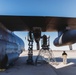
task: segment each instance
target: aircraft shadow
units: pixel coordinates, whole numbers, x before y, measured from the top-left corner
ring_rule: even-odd
[[[56,75],[76,75],[76,70],[75,72],[76,68],[76,64],[72,64],[65,66],[64,66],[60,68],[56,68],[49,64],[45,64],[45,63],[38,65],[27,65],[26,62],[28,58],[28,56],[22,56],[18,58],[18,59],[14,64],[14,65],[9,68],[3,73],[0,73],[3,75],[4,73],[7,74],[13,74],[13,72],[18,71],[19,72],[20,70],[20,74],[22,72],[27,73],[25,72],[29,73],[28,71],[29,69],[30,73],[31,73],[32,68],[35,73],[35,69],[36,71],[41,69],[46,71],[47,69],[47,72],[49,72],[53,69],[56,74],[54,75],[58,74]],[[69,58],[68,61],[68,63],[72,62],[76,63],[76,59]],[[62,58],[57,57],[55,58],[57,62],[62,62]],[[34,62],[37,56],[33,56],[33,57]],[[37,74],[36,72],[35,75]],[[47,67],[48,68],[46,68],[46,67]],[[41,72],[41,71],[40,70],[40,72]],[[32,73],[33,73],[33,72],[32,71]],[[71,73],[70,74],[70,72],[71,72]]]
[[[67,58],[67,63],[73,62],[76,63],[76,58]],[[57,62],[62,62],[64,60],[62,58],[58,57],[55,58]]]

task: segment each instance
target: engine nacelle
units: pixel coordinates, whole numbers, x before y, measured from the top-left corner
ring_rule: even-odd
[[[53,43],[54,43],[55,46],[59,46],[70,45],[76,42],[76,30],[69,30],[63,33],[55,39]]]
[[[6,54],[2,61],[0,63],[0,68],[4,68],[8,66],[13,63],[18,59],[19,55],[18,53],[9,53],[7,54]]]

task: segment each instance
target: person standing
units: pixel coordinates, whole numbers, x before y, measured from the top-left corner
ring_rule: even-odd
[[[67,54],[64,50],[62,54],[63,61],[63,64],[67,64]]]

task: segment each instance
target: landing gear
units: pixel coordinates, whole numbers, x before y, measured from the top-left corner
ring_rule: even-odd
[[[29,45],[28,50],[28,55],[27,64],[32,64],[30,65],[34,64],[33,59],[33,42],[34,38],[36,43],[37,43],[37,50],[39,50],[39,42],[41,35],[41,28],[39,27],[34,27],[32,31],[29,31],[28,36],[28,43],[29,41],[28,47]]]
[[[28,43],[29,41],[28,46],[29,46],[28,49],[28,55],[27,64],[33,65],[34,64],[33,59],[33,33],[30,31],[28,34]]]
[[[45,35],[43,35],[42,38],[42,49],[40,49],[37,57],[36,56],[35,65],[39,64],[37,63],[42,63],[44,61],[47,63],[53,62],[51,63],[55,62],[56,62],[56,61],[53,54],[52,50],[50,50],[49,45],[50,47],[50,43],[49,40],[50,42],[50,37],[48,37]],[[39,60],[39,56],[41,59],[42,60]]]

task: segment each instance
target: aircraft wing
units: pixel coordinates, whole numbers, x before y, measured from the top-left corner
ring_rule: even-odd
[[[12,31],[28,31],[33,29],[33,27],[40,27],[41,29],[41,31],[50,31],[48,32],[52,31],[56,31],[60,30],[60,31],[64,29],[66,27],[70,27],[70,29],[76,29],[76,18],[64,17],[59,17],[45,16],[14,16],[0,15],[0,23],[1,23],[8,29]]]

